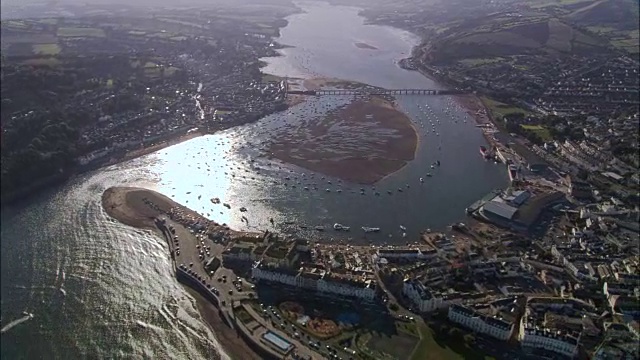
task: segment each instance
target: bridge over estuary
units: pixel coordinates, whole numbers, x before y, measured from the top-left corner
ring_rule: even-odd
[[[321,89],[319,90],[310,90],[288,91],[288,94],[313,95],[313,96],[334,95],[342,96],[357,95],[447,95],[462,94],[466,92],[459,90],[446,90],[424,89]]]

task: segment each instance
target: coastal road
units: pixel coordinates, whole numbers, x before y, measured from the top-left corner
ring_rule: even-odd
[[[315,351],[310,349],[300,340],[293,338],[285,331],[272,325],[271,326],[271,321],[267,321],[262,315],[257,313],[254,308],[250,306],[244,305],[244,309],[262,326],[268,330],[273,332],[284,338],[295,346],[294,352],[298,353],[301,357],[305,359],[309,358],[314,359],[324,359],[324,357],[319,354]]]

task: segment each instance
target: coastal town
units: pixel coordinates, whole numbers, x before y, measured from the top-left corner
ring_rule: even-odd
[[[149,153],[175,142],[250,122],[288,107],[282,79],[260,73],[260,57],[275,56],[278,47],[271,39],[283,25],[282,18],[292,10],[275,7],[262,15],[229,24],[229,18],[242,15],[242,9],[221,9],[204,18],[187,10],[158,12],[164,16],[136,21],[134,10],[126,16],[109,10],[100,16],[80,12],[75,19],[58,17],[3,21],[2,78],[3,100],[2,112],[3,202],[19,198],[33,191],[76,174]],[[32,80],[41,84],[36,95],[28,90]],[[41,164],[32,168],[20,167],[23,161]],[[58,146],[57,138],[67,142],[64,147]],[[40,133],[31,134],[32,127],[41,128]]]
[[[423,102],[416,106],[420,118],[404,114],[392,94],[379,95],[380,87],[333,79],[290,79],[262,73],[262,58],[275,55],[282,46],[273,41],[294,9],[274,7],[269,12],[222,9],[199,15],[187,9],[160,10],[151,17],[115,12],[99,15],[2,21],[2,148],[3,198],[18,198],[59,179],[154,152],[178,142],[257,121],[275,113],[307,106],[311,114],[327,104],[304,100],[353,90],[351,100],[318,121],[303,114],[281,129],[268,146],[250,139],[237,146],[257,147],[272,166],[294,165],[305,171],[267,182],[269,186],[295,188],[303,194],[336,194],[349,191],[363,199],[411,193],[409,182],[401,188],[376,189],[377,182],[413,161],[422,137],[439,138],[440,122],[477,128],[486,142],[477,149],[477,160],[503,170],[509,182],[459,209],[460,219],[445,228],[421,229],[414,238],[402,224],[397,229],[341,224],[284,224],[299,230],[279,234],[273,217],[269,229],[242,231],[215,219],[220,208],[249,224],[251,211],[216,198],[205,199],[209,210],[202,211],[150,189],[121,186],[102,188],[101,206],[109,219],[150,231],[166,242],[172,275],[187,288],[224,349],[234,359],[342,359],[357,360],[492,359],[639,359],[640,336],[640,186],[638,57],[625,38],[634,34],[627,29],[576,25],[591,8],[537,7],[512,1],[481,1],[476,14],[457,23],[461,9],[442,3],[429,13],[416,10],[412,1],[397,12],[380,3],[362,12],[369,22],[391,25],[420,34],[423,42],[397,66],[445,83],[450,90],[427,95],[445,97],[442,115]],[[543,28],[550,32],[564,30],[574,35],[573,39],[539,39],[555,56],[519,38],[528,50],[514,53],[511,44],[478,55],[478,48],[492,42],[476,34],[490,30],[529,35]],[[232,181],[256,180],[237,168],[206,168],[209,173],[222,172]],[[371,241],[366,235],[401,233],[401,240]],[[38,96],[26,96],[26,80],[39,84]],[[378,48],[359,41],[355,47],[373,52]],[[439,160],[426,165],[437,175]],[[411,180],[423,185],[433,174]],[[252,158],[247,160],[248,168],[261,170]],[[453,110],[469,115],[470,124]],[[360,158],[339,163],[348,155]],[[196,155],[206,160],[207,151]]]
[[[251,233],[234,231],[149,190],[110,188],[102,199],[106,210],[122,221],[138,211],[153,219],[170,244],[178,279],[196,288],[219,307],[221,316],[260,356],[272,358],[340,358],[344,359],[425,358],[427,352],[436,351],[427,343],[437,337],[462,344],[457,353],[477,349],[496,358],[622,358],[636,354],[638,337],[638,207],[632,203],[601,191],[586,178],[573,177],[569,170],[543,161],[548,156],[558,156],[587,172],[577,157],[563,157],[560,149],[552,148],[530,162],[514,150],[516,143],[506,146],[491,137],[497,133],[489,126],[483,128],[493,145],[478,152],[487,161],[501,161],[514,170],[509,188],[495,191],[468,207],[469,223],[453,224],[447,232],[424,231],[419,241],[404,246],[358,245],[304,239],[272,233]],[[124,197],[124,209],[110,210],[111,197]],[[410,344],[410,351],[392,346],[390,341]],[[600,168],[604,178],[611,179],[609,168]],[[334,231],[345,231],[344,226],[335,223]],[[514,141],[527,141],[514,136]],[[128,207],[145,209],[132,211]]]

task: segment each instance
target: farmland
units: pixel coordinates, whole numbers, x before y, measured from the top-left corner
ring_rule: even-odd
[[[551,134],[548,129],[540,125],[523,125],[525,124],[519,126],[526,132],[530,132],[536,134],[541,140],[545,142],[549,142],[553,140],[553,138]]]
[[[51,43],[49,44],[37,44],[33,45],[33,50],[34,54],[39,55],[56,55],[60,53],[61,49],[59,45],[55,43]]]
[[[58,37],[105,37],[105,33],[103,29],[98,28],[84,27],[59,27],[57,33]]]
[[[511,114],[519,113],[526,115],[530,113],[528,111],[518,107],[511,106],[507,104],[497,101],[491,99],[487,97],[480,97],[485,106],[491,111],[492,117],[497,118],[502,118]]]

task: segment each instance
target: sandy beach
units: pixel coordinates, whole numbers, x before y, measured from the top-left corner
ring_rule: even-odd
[[[125,224],[138,228],[143,228],[152,230],[162,237],[162,235],[154,223],[154,218],[162,214],[161,212],[153,209],[144,203],[144,199],[150,200],[163,212],[167,212],[172,208],[177,207],[186,213],[196,217],[200,217],[197,213],[175,202],[162,194],[147,189],[127,187],[114,187],[106,190],[102,196],[102,205],[107,214]],[[195,300],[200,313],[215,334],[219,343],[223,345],[224,351],[233,359],[261,359],[238,335],[235,330],[228,327],[223,321],[215,307],[195,291],[186,287]]]
[[[328,114],[325,118],[304,120],[300,123],[286,129],[275,137],[269,149],[273,157],[285,162],[348,181],[363,184],[372,184],[403,167],[406,163],[414,158],[418,143],[417,133],[409,117],[396,108],[393,103],[380,97],[373,97],[357,100]]]

